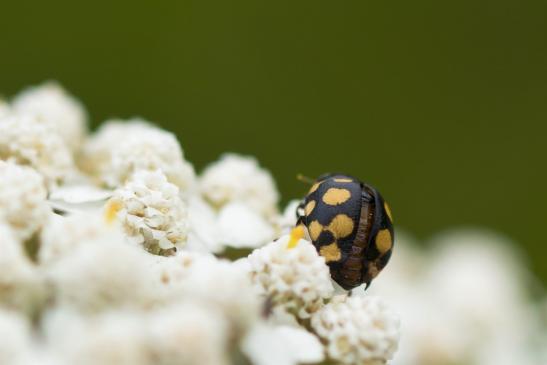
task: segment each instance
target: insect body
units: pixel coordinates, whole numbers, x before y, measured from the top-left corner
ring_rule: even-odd
[[[350,176],[339,174],[327,174],[317,179],[297,210],[298,224],[303,224],[307,229],[310,237],[319,254],[324,257],[326,262],[329,266],[332,278],[347,291],[365,283],[367,287],[370,283],[387,264],[392,253],[394,234],[390,209],[376,189]]]

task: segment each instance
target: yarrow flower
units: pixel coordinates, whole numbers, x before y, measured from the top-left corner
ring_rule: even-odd
[[[103,217],[98,214],[90,214],[77,213],[66,216],[60,216],[55,214],[51,214],[41,233],[40,247],[38,253],[38,260],[41,265],[49,265],[54,263],[61,258],[68,254],[82,243],[96,242],[100,243],[104,239],[108,240],[115,232],[115,228],[106,224]]]
[[[299,319],[306,319],[323,306],[325,300],[331,297],[334,291],[328,267],[325,263],[324,258],[319,256],[313,245],[308,241],[286,235],[274,242],[254,251],[248,258],[249,273],[259,293],[267,297],[273,307],[292,314]]]
[[[221,242],[225,245],[237,248],[254,248],[262,246],[273,239],[276,233],[273,226],[262,216],[251,209],[248,205],[238,202],[233,202],[226,205],[219,211],[217,223]]]
[[[171,133],[160,129],[140,119],[131,119],[127,121],[115,120],[107,121],[88,141],[84,147],[83,154],[81,161],[82,168],[107,187],[116,188],[123,185],[136,171],[143,170],[151,171],[160,170],[165,174],[170,182],[176,185],[184,192],[188,191],[193,188],[195,177],[194,168],[184,158],[182,150],[175,136]]]
[[[145,324],[141,318],[147,315],[145,313],[128,310],[112,310],[90,316],[78,312],[69,307],[60,306],[46,312],[42,321],[43,335],[48,350],[55,360],[52,364],[111,365],[150,365],[151,361]]]
[[[218,225],[217,214],[214,209],[199,196],[191,196],[188,200],[188,214],[189,230],[186,247],[189,251],[218,253],[224,250],[224,246],[221,241],[221,236]]]
[[[115,191],[112,198],[106,206],[106,215],[116,214],[127,234],[135,243],[143,245],[149,251],[156,254],[164,254],[175,248],[180,248],[185,244],[188,230],[186,219],[187,207],[180,196],[178,187],[168,181],[165,175],[160,171],[151,171],[141,170],[136,172],[124,186]]]
[[[37,269],[26,256],[21,243],[16,238],[9,226],[0,223],[0,306],[32,314],[40,307],[45,297],[45,292],[42,279]]]
[[[87,117],[86,112],[83,106],[80,102],[70,95],[59,85],[53,82],[49,82],[42,85],[29,88],[23,91],[16,96],[12,103],[13,110],[19,113],[30,114],[36,117],[37,121],[48,126],[61,136],[64,142],[74,151],[80,148],[82,142],[87,130]]]
[[[228,351],[229,347],[229,325],[225,317],[213,307],[206,304],[197,305],[197,303],[187,302],[181,305],[165,308],[160,311],[153,312],[148,319],[148,343],[155,363],[162,364],[187,364],[192,365],[209,364],[226,365],[230,364]]]
[[[219,208],[228,203],[236,201],[245,203],[254,210],[266,216],[271,216],[277,213],[278,193],[273,179],[268,171],[260,167],[255,159],[251,157],[234,154],[225,154],[217,161],[208,166],[203,173],[200,180],[201,191],[204,197],[214,206]]]
[[[215,364],[290,365],[332,362],[344,363],[358,355],[369,360],[389,355],[380,352],[395,340],[386,334],[391,325],[386,314],[372,304],[335,307],[333,284],[328,266],[312,244],[304,238],[305,228],[294,228],[297,202],[292,202],[281,215],[277,208],[279,197],[273,178],[254,158],[229,153],[207,167],[198,179],[191,164],[184,159],[182,149],[174,135],[139,119],[107,121],[94,135],[86,136],[86,113],[79,103],[56,85],[48,84],[20,93],[10,105],[0,103],[0,364],[167,365]],[[364,350],[357,344],[344,348],[345,334],[366,340]],[[332,316],[337,317],[335,333],[326,330]],[[348,325],[355,318],[356,328]]]
[[[51,127],[39,122],[35,116],[11,113],[7,116],[0,119],[0,159],[13,161],[19,164],[31,166],[43,176],[47,186],[51,189],[64,182],[68,179],[75,173],[75,169],[72,156],[70,151],[62,139]]]
[[[35,171],[28,167],[20,166],[10,162],[0,161],[0,220],[3,220],[9,224],[17,238],[21,240],[27,240],[42,227],[46,221],[50,211],[49,207],[46,200],[47,194],[42,177]]]
[[[182,287],[182,294],[193,301],[197,301],[205,305],[213,306],[224,314],[231,328],[232,335],[238,337],[245,333],[260,316],[262,301],[256,295],[249,277],[243,269],[226,260],[201,259],[194,263],[189,270],[189,274],[184,281]]]
[[[382,301],[375,297],[345,297],[341,299],[335,299],[313,315],[311,319],[311,326],[326,345],[327,353],[330,358],[343,364],[381,365],[391,360],[397,348],[399,336],[399,319]]]
[[[94,313],[116,308],[148,308],[156,304],[158,300],[154,286],[156,282],[151,255],[135,246],[126,243],[121,232],[113,231],[109,236],[102,236],[100,240],[93,240],[81,243],[76,247],[47,268],[45,275],[59,305],[75,308],[84,313]]]
[[[255,326],[248,334],[243,343],[242,348],[243,351],[255,365],[292,365],[314,363],[321,363],[325,358],[322,344],[321,344],[316,336],[300,327],[285,325],[273,325],[261,323]]]

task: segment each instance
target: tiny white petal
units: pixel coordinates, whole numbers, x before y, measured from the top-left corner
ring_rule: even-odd
[[[274,238],[275,232],[273,228],[261,215],[257,213],[244,203],[234,202],[223,207],[219,213],[218,224],[223,243],[229,246],[240,248],[246,247],[253,248],[259,247],[263,245]]]

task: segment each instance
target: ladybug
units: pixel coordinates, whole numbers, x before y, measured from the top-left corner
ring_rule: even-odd
[[[375,188],[353,177],[342,174],[326,174],[315,180],[310,190],[297,209],[297,226],[302,225],[306,227],[313,244],[320,255],[324,257],[330,269],[332,279],[347,291],[365,283],[365,291],[372,281],[387,264],[391,256],[394,242],[394,233],[390,208]]]

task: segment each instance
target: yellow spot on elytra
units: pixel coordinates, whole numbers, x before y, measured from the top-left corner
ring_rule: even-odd
[[[323,202],[324,202],[329,205],[337,205],[345,203],[351,196],[351,192],[349,190],[345,189],[333,188],[329,188],[322,198]]]
[[[320,182],[316,182],[316,183],[312,185],[308,194],[310,194],[316,191],[322,182],[322,181]]]
[[[109,224],[110,224],[114,221],[116,217],[118,212],[121,210],[122,206],[121,202],[117,200],[111,200],[106,204],[104,214],[105,221]]]
[[[391,211],[389,206],[385,201],[384,204],[384,209],[389,218],[392,223],[393,223],[393,220]]]
[[[309,216],[315,207],[316,203],[314,200],[310,200],[306,205],[304,210],[307,217],[308,216]]]
[[[352,179],[342,178],[335,178],[334,180],[335,182],[346,183],[353,182],[353,180]]]
[[[331,231],[336,238],[343,238],[349,236],[353,232],[354,226],[353,220],[348,216],[344,214],[340,214],[335,216],[328,226],[328,230]]]
[[[313,241],[317,240],[319,236],[323,229],[323,226],[316,220],[315,220],[310,223],[309,228],[308,226],[310,236]]]
[[[297,226],[291,230],[290,234],[290,238],[288,243],[287,246],[288,249],[292,249],[296,247],[300,239],[304,238],[304,227],[301,225]]]
[[[336,242],[332,243],[328,245],[320,247],[320,255],[324,257],[326,262],[339,261],[341,258],[341,252]]]
[[[389,251],[392,247],[392,239],[390,231],[388,229],[384,229],[379,231],[376,237],[375,241],[377,250],[382,254],[383,254]]]

